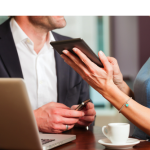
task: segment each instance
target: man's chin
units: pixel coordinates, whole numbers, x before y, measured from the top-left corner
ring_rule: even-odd
[[[62,28],[64,28],[66,25],[66,21],[64,20],[62,21],[61,21],[57,27],[57,29]]]
[[[66,21],[64,17],[65,16],[53,16],[53,17],[57,22],[57,28],[62,28],[66,26]]]

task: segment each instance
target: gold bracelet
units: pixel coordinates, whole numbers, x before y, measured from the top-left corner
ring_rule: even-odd
[[[126,105],[127,108],[129,105],[127,102],[131,99],[133,98],[131,96],[123,105],[120,109],[119,112],[120,113],[123,107]]]

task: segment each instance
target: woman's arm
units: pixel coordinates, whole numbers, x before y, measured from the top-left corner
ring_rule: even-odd
[[[124,93],[130,97],[132,97],[134,100],[135,96],[134,98],[134,93],[133,92],[130,88],[126,83],[127,82],[123,81],[122,85],[119,89]]]
[[[99,56],[105,68],[101,68],[96,65],[87,58],[81,51],[76,48],[73,48],[74,52],[80,57],[80,59],[75,56],[66,50],[64,52],[65,55],[62,55],[62,58],[64,58],[65,62],[71,66],[76,71],[81,75],[83,79],[87,81],[88,85],[89,84],[96,90],[101,94],[113,105],[119,110],[126,102],[129,98],[130,93],[131,91],[125,83],[126,82],[122,83],[122,88],[124,89],[121,89],[114,83],[113,76],[114,78],[113,72],[114,74],[113,68],[111,64],[103,53],[104,52],[99,52]],[[124,106],[122,110],[121,109],[121,113],[138,127],[145,132],[150,135],[150,109],[143,106],[132,99],[128,101],[129,107]],[[124,84],[124,88],[123,87]]]
[[[149,135],[150,135],[150,109],[144,106],[143,106],[132,99],[131,99],[127,102],[129,105],[128,107],[124,106],[121,111],[122,114],[129,120],[139,128]],[[114,106],[119,110],[126,102],[130,97],[128,96],[113,85],[109,88],[112,89],[108,92],[106,92],[110,95],[106,95],[105,93],[105,98]]]

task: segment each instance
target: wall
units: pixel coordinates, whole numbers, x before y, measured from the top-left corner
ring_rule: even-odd
[[[118,61],[121,71],[122,72],[124,77],[128,77],[134,79],[136,76],[139,70],[139,51],[138,42],[139,38],[138,29],[138,17],[134,16],[115,16],[114,18],[113,16],[111,31],[112,29],[112,34],[113,50],[112,54]]]
[[[67,24],[65,28],[55,30],[55,32],[59,33],[63,35],[69,36],[73,38],[83,38],[88,45],[90,46],[93,51],[97,52],[97,47],[98,49],[97,44],[98,46],[97,41],[97,36],[96,38],[97,32],[97,18],[96,16],[92,17],[94,16],[65,16],[65,17]]]
[[[146,62],[150,55],[150,17],[148,16],[140,16],[139,18],[138,16],[139,24],[139,54],[140,68],[142,67],[145,62]]]

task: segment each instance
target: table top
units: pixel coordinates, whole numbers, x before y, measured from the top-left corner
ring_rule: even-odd
[[[68,143],[55,148],[52,150],[105,150],[110,150],[105,148],[105,147],[98,143],[98,140],[105,138],[106,138],[103,134],[101,130],[101,127],[95,126],[91,128],[89,128],[89,130],[82,128],[74,128],[70,130],[63,133],[64,134],[72,134],[76,135],[76,140],[73,141]],[[141,142],[133,147],[127,150],[150,150],[150,142],[146,141],[143,141]]]

